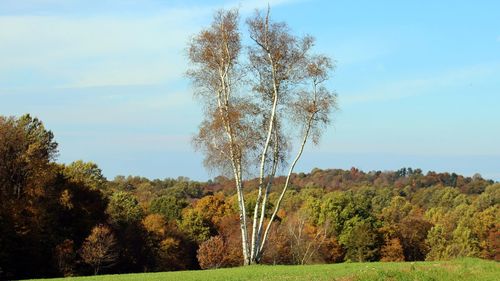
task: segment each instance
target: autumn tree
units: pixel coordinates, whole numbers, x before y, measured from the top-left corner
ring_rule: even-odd
[[[405,218],[402,222],[397,225],[399,233],[399,239],[402,245],[404,253],[405,259],[407,261],[424,260],[429,250],[426,240],[429,231],[432,227],[432,224],[420,217],[413,216],[414,217]]]
[[[157,214],[150,214],[143,219],[142,224],[147,232],[147,239],[146,243],[151,253],[152,265],[152,270],[157,271],[187,269],[192,268],[191,255],[191,250],[194,256],[194,247],[184,239],[184,234],[178,231],[177,227],[173,221],[167,221],[164,216]]]
[[[113,233],[110,227],[105,225],[98,225],[92,229],[91,233],[85,240],[82,246],[80,254],[84,262],[90,265],[93,269],[94,274],[97,275],[99,271],[105,268],[108,268],[114,265],[118,257],[117,249],[116,246],[117,242]]]
[[[224,256],[224,249],[225,247],[223,239],[221,236],[214,236],[201,244],[198,250],[197,256],[201,269],[208,269],[219,268],[223,264]]]
[[[222,267],[238,266],[242,264],[242,255],[241,248],[238,246],[241,245],[241,238],[239,228],[239,218],[237,214],[233,214],[231,215],[227,215],[219,219],[216,226],[218,234],[223,240],[224,244],[224,258],[223,262]]]
[[[271,230],[269,234],[268,246],[266,247],[261,260],[261,263],[266,264],[295,264],[294,257],[292,253],[290,235],[290,230],[288,226],[284,223],[280,223],[275,226]]]
[[[119,191],[114,193],[111,197],[106,212],[110,215],[110,220],[113,224],[120,225],[126,225],[132,223],[137,222],[141,220],[143,216],[143,211],[136,198],[132,194],[123,191]]]
[[[0,266],[4,272],[0,276],[0,280],[4,275],[6,279],[22,279],[34,277],[38,274],[48,274],[51,270],[46,257],[51,255],[56,242],[50,235],[54,219],[49,208],[55,203],[53,199],[54,190],[51,186],[55,176],[55,166],[53,162],[57,155],[57,144],[51,131],[46,129],[42,121],[29,115],[24,115],[20,117],[8,117],[0,116],[0,257]]]
[[[198,210],[194,209],[186,209],[183,213],[182,218],[179,224],[180,229],[186,233],[189,238],[198,243],[201,243],[209,239],[214,232],[214,227],[210,220],[204,216],[202,212]]]
[[[431,228],[428,234],[426,241],[430,249],[430,250],[426,257],[426,260],[446,260],[450,258],[446,250],[448,242],[446,238],[446,233],[444,227],[440,225],[436,225]]]
[[[0,115],[0,196],[2,196],[2,202],[9,203],[16,199],[21,200],[26,197],[39,195],[44,192],[41,188],[49,175],[51,170],[48,164],[56,158],[58,145],[54,140],[54,136],[52,132],[45,129],[44,125],[40,120],[29,115],[24,115],[18,118],[7,118]]]
[[[372,222],[368,219],[363,219],[359,217],[355,217],[345,222],[344,228],[339,238],[340,244],[346,248],[345,261],[352,261],[363,262],[376,260],[379,253],[379,239],[378,234]]]
[[[188,205],[186,201],[182,199],[178,199],[172,196],[168,195],[164,195],[154,199],[151,202],[150,208],[150,212],[160,214],[164,216],[168,220],[175,220],[180,218],[182,209]]]
[[[197,34],[189,44],[189,59],[192,67],[188,72],[195,88],[195,95],[204,103],[205,117],[194,140],[195,146],[205,153],[205,166],[223,172],[233,177],[238,200],[243,260],[244,265],[260,262],[270,228],[290,183],[290,178],[308,140],[317,143],[324,127],[330,122],[329,114],[335,105],[335,94],[323,86],[333,65],[327,56],[310,54],[315,40],[310,36],[299,37],[292,34],[286,23],[271,21],[269,9],[265,15],[259,12],[247,20],[251,43],[246,58],[242,58],[242,47],[238,12],[234,10],[227,11],[221,10],[216,13],[210,27]],[[247,212],[243,187],[244,177],[258,175],[257,197],[252,215]],[[286,180],[276,201],[270,207],[269,196],[275,174],[281,169],[287,169]],[[290,166],[285,166],[294,141],[297,145],[295,156],[290,157]],[[272,207],[271,216],[265,216]]]
[[[74,275],[74,269],[76,262],[77,253],[74,248],[74,241],[67,239],[55,247],[54,256],[57,268],[62,275],[66,277]]]
[[[95,163],[91,162],[86,162],[79,160],[64,166],[63,172],[70,180],[78,183],[82,183],[86,186],[92,189],[102,189],[107,181],[105,177],[103,176],[102,171]]]
[[[204,215],[207,219],[211,220],[214,225],[218,224],[224,216],[234,214],[233,208],[226,200],[223,193],[218,193],[214,195],[209,195],[202,198],[195,203],[194,209],[197,210]]]
[[[381,261],[387,261],[385,262],[394,261],[404,261],[404,257],[403,248],[398,238],[392,238],[392,239],[385,241],[384,245],[381,248]]]
[[[294,263],[303,265],[311,262],[317,260],[318,253],[322,246],[326,244],[328,240],[327,231],[328,227],[316,227],[307,222],[306,216],[296,215],[288,218],[287,224],[288,228],[288,239],[290,246],[290,252]]]
[[[18,117],[0,117],[0,203],[0,262],[0,266],[3,270],[0,279],[22,279],[76,274],[78,269],[74,248],[78,248],[94,225],[105,220],[106,201],[99,190],[94,189],[86,183],[64,173],[64,165],[55,163],[57,152],[57,144],[52,133],[46,129],[42,121],[29,115]]]

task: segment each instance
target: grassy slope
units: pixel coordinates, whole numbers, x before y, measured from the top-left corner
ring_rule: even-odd
[[[255,266],[223,269],[199,271],[187,271],[137,274],[107,275],[92,277],[82,277],[50,280],[65,280],[86,281],[95,280],[99,281],[134,280],[156,281],[165,280],[183,281],[198,280],[323,280],[353,281],[358,280],[413,280],[417,281],[434,280],[450,280],[454,281],[465,280],[489,280],[493,281],[500,280],[500,264],[496,262],[477,259],[464,259],[455,261],[441,262],[417,262],[395,263],[348,263],[324,265],[296,266]]]

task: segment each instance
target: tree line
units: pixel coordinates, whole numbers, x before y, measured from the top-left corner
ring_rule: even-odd
[[[52,134],[39,119],[25,115],[20,117],[0,117],[0,255],[0,279],[11,279],[191,269],[200,269],[238,266],[243,264],[239,205],[233,179],[220,176],[206,182],[193,181],[183,177],[151,180],[143,177],[119,176],[107,181],[97,165],[90,162],[76,161],[70,164],[57,163],[57,145]],[[268,224],[274,208],[269,208],[264,215],[264,226],[270,225],[268,247],[263,251],[260,262],[267,264],[298,264],[373,261],[399,261],[442,260],[468,256],[499,260],[500,222],[500,184],[483,178],[478,174],[468,177],[451,173],[423,172],[419,169],[403,168],[396,171],[375,171],[365,172],[353,168],[349,170],[332,169],[328,170],[314,169],[309,173],[292,173],[289,179],[288,195],[284,198],[273,222]],[[258,196],[259,178],[244,181],[243,191],[249,221]],[[276,202],[288,177],[275,177],[269,191],[269,202]]]

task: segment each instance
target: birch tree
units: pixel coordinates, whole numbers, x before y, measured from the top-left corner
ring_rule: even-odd
[[[330,113],[335,107],[336,95],[324,86],[334,65],[327,56],[310,54],[315,40],[310,36],[294,36],[286,23],[271,21],[269,8],[266,13],[258,12],[246,21],[251,44],[242,47],[238,10],[217,11],[211,26],[194,36],[189,44],[188,55],[191,65],[188,75],[192,80],[196,97],[203,102],[204,118],[193,141],[196,148],[205,154],[205,166],[213,170],[233,176],[238,200],[243,258],[243,265],[258,263],[262,256],[270,229],[290,184],[291,177],[308,141],[317,144],[323,131],[330,122]],[[258,176],[257,196],[252,215],[245,208],[244,179]],[[281,171],[285,171],[286,181],[279,189],[279,196],[276,202],[270,202],[269,197],[275,176]],[[297,147],[291,150],[294,143]]]

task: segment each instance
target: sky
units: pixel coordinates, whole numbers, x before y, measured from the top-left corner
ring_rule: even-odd
[[[454,172],[470,176],[479,173],[486,178],[500,180],[500,15],[500,1],[338,1],[298,0],[252,1],[70,0],[0,0],[0,115],[17,116],[28,113],[41,119],[59,143],[59,162],[68,163],[80,159],[97,163],[110,180],[117,175],[136,175],[154,178],[186,176],[200,181],[216,177],[202,166],[203,156],[192,148],[191,141],[201,120],[202,105],[192,97],[192,88],[184,73],[188,68],[186,50],[188,39],[208,25],[216,9],[238,7],[243,19],[270,5],[274,21],[286,21],[296,35],[312,34],[316,39],[315,51],[333,57],[337,67],[327,86],[337,92],[340,110],[333,115],[334,122],[327,130],[318,146],[308,146],[295,171],[308,172],[315,167],[348,169],[355,167],[365,170],[394,170],[404,167],[420,168],[425,171]]]

